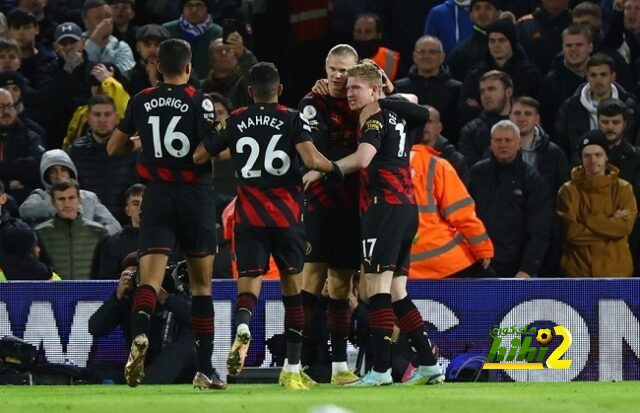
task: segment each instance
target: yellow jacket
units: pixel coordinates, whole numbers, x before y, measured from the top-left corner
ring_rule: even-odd
[[[113,99],[115,104],[116,113],[118,121],[123,117],[130,97],[120,82],[117,81],[114,77],[110,76],[101,83],[102,92]],[[88,105],[83,105],[76,109],[68,126],[67,133],[63,141],[62,149],[66,150],[74,140],[84,136],[86,129],[86,124],[88,120]]]
[[[631,276],[633,272],[633,264],[627,237],[632,231],[638,213],[632,185],[618,177],[619,169],[612,165],[607,165],[607,171],[605,176],[591,177],[586,175],[583,166],[575,167],[572,171],[571,180],[565,183],[558,192],[557,212],[563,222],[564,236],[564,248],[560,265],[562,274],[574,277],[612,277]],[[630,214],[625,217],[616,218],[612,215],[618,210],[629,210]]]
[[[474,202],[453,166],[447,161],[437,156],[439,153],[430,147],[423,145],[414,145],[411,152],[411,170],[419,216],[419,225],[415,240],[411,250],[410,277],[415,278],[443,278],[458,272],[470,266],[480,259],[493,258],[494,248],[483,223],[476,215]]]

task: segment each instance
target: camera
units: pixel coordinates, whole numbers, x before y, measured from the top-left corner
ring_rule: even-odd
[[[189,275],[186,260],[168,264],[165,269],[165,273],[162,285],[162,288],[170,294],[180,292],[189,292]],[[134,285],[133,292],[140,284],[140,272],[137,270],[130,275]]]

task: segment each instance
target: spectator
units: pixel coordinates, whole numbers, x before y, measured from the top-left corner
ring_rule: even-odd
[[[33,95],[33,91],[30,91],[27,85],[27,80],[18,72],[11,70],[7,70],[0,73],[0,88],[6,89],[11,94],[14,101],[14,105],[19,119],[23,122],[26,127],[42,137],[44,143],[46,140],[46,133],[43,127],[34,120],[31,115],[34,111],[34,105],[26,106],[25,101],[29,93]]]
[[[57,275],[52,272],[50,268],[38,260],[37,256],[39,252],[36,235],[32,229],[28,227],[12,227],[1,233],[0,244],[3,253],[2,264],[2,271],[7,280],[38,280],[42,281],[47,280],[60,279]]]
[[[538,68],[543,73],[548,73],[552,59],[561,51],[562,45],[562,40],[561,36],[564,29],[572,23],[572,18],[571,13],[568,7],[569,0],[542,0],[542,6],[537,9],[532,13],[523,17],[518,21],[517,28],[517,34],[518,42],[522,44],[527,54],[531,60]]]
[[[18,117],[12,95],[5,89],[0,89],[0,177],[8,193],[15,198],[18,203],[22,202],[31,191],[38,185],[37,170],[41,155],[44,151],[42,138],[33,131],[27,128]]]
[[[473,24],[470,18],[467,10],[468,0],[446,0],[446,1],[432,8],[427,18],[424,29],[424,34],[439,38],[442,42],[443,49],[444,53],[448,55],[457,45],[462,43],[473,34]]]
[[[450,143],[448,139],[442,136],[443,126],[441,119],[440,114],[436,108],[426,105],[429,112],[429,118],[423,129],[421,143],[426,146],[432,147],[436,151],[453,166],[462,180],[466,182],[468,169],[464,156],[456,150],[455,146]]]
[[[46,107],[43,120],[43,125],[48,132],[47,149],[55,149],[61,147],[70,120],[77,107],[85,104],[91,95],[91,88],[89,82],[89,73],[94,66],[88,59],[83,50],[84,46],[81,28],[74,23],[68,22],[58,25],[55,34],[54,49],[58,57],[58,64],[52,68],[45,86],[40,89],[41,106]],[[66,99],[59,99],[62,95]]]
[[[217,92],[229,99],[233,107],[243,107],[253,102],[247,92],[249,71],[257,62],[257,60],[251,51],[245,48],[242,37],[238,32],[232,32],[224,43],[221,37],[213,40],[209,48],[209,56],[211,68],[206,79],[203,80],[201,87],[207,93]]]
[[[50,190],[53,205],[56,210],[56,215],[51,219],[34,227],[42,248],[42,258],[45,263],[49,263],[63,279],[72,280],[85,280],[90,279],[92,261],[97,244],[107,235],[107,230],[101,225],[83,218],[79,211],[80,207],[79,186],[75,180],[64,180],[52,185]]]
[[[114,29],[112,34],[119,40],[126,42],[134,53],[135,58],[136,35],[137,27],[133,23],[135,16],[135,0],[107,0],[112,12]]]
[[[53,35],[58,24],[45,10],[48,0],[18,0],[18,7],[28,10],[35,15],[38,23],[38,34],[36,38],[37,43],[42,45],[45,47],[51,47],[53,41],[55,36]]]
[[[457,107],[461,87],[461,83],[453,79],[443,64],[445,59],[442,43],[437,38],[430,36],[422,36],[416,41],[413,56],[414,65],[410,69],[408,77],[397,80],[394,84],[396,92],[413,94],[417,96],[419,104],[431,105],[443,114],[444,126],[444,133],[455,145],[458,141],[458,135],[459,127],[457,119]]]
[[[448,56],[448,64],[452,77],[462,82],[467,74],[484,55],[488,51],[487,41],[486,28],[499,19],[500,14],[497,0],[471,0],[470,17],[473,23],[473,34],[465,41],[454,48]]]
[[[125,190],[138,181],[135,170],[135,153],[127,156],[117,157],[110,157],[106,151],[106,144],[116,126],[117,120],[114,103],[109,97],[102,95],[91,97],[88,103],[89,112],[88,117],[89,130],[85,136],[73,142],[69,149],[70,156],[77,169],[80,182],[84,188],[94,192],[119,222],[127,222],[122,206]]]
[[[559,188],[563,184],[569,179],[569,165],[565,153],[555,143],[551,142],[549,137],[540,126],[539,103],[534,99],[527,96],[514,99],[510,119],[520,129],[520,149],[524,162],[533,167],[546,181],[550,199],[555,199]],[[560,274],[559,265],[562,252],[562,237],[561,224],[558,218],[554,216],[551,223],[550,242],[547,254],[540,269],[540,276],[556,276]]]
[[[587,63],[587,75],[588,83],[577,89],[573,96],[566,100],[560,108],[555,125],[555,137],[558,144],[566,153],[571,163],[575,165],[580,164],[580,145],[581,137],[585,132],[597,128],[597,106],[599,102],[607,98],[614,98],[619,99],[626,103],[634,115],[629,119],[634,119],[638,111],[636,100],[621,87],[614,83],[616,78],[613,61],[609,56],[602,54],[594,54]],[[635,136],[637,123],[633,121],[627,125],[631,136]]]
[[[106,279],[114,279],[118,276],[121,264],[128,254],[132,251],[136,251],[138,244],[138,229],[140,225],[140,219],[141,207],[145,185],[138,183],[129,187],[125,193],[125,213],[129,219],[129,224],[124,226],[121,230],[114,234],[110,234],[98,247],[98,261],[96,266],[95,278]]]
[[[30,83],[36,87],[42,84],[43,79],[42,67],[56,61],[57,57],[53,50],[36,43],[36,38],[39,28],[34,14],[25,9],[18,8],[13,10],[8,17],[8,33],[9,37],[15,40],[19,46],[20,52],[21,64],[20,71],[24,77],[28,79]]]
[[[400,60],[400,53],[383,46],[383,25],[382,21],[378,15],[371,13],[357,15],[353,28],[353,45],[360,58],[368,58],[376,62],[379,67],[384,70],[385,74],[391,81],[395,80],[398,74],[398,67]]]
[[[633,79],[636,83],[640,78],[640,39],[640,0],[614,1],[608,33],[607,31],[604,41],[607,46],[615,50],[625,50],[624,57],[630,64]]]
[[[25,222],[18,218],[14,218],[5,207],[9,200],[9,195],[5,191],[2,181],[0,181],[0,241],[4,236],[5,231],[12,228],[17,227],[28,229],[30,228]],[[3,249],[0,245],[0,267],[4,267],[4,260],[3,262],[4,254]]]
[[[470,107],[479,109],[479,80],[483,74],[491,70],[499,70],[509,74],[513,82],[514,88],[514,96],[533,95],[537,94],[541,78],[539,70],[530,63],[526,55],[522,50],[520,45],[516,42],[515,27],[509,20],[499,19],[486,29],[488,45],[488,51],[469,73],[465,79],[461,97]]]
[[[20,48],[17,42],[12,39],[0,38],[0,72],[7,70],[11,70],[18,71],[21,67],[22,63],[20,57]]]
[[[126,91],[132,96],[149,87],[155,87],[162,77],[157,68],[157,64],[159,44],[166,39],[170,38],[170,34],[167,29],[159,25],[153,24],[149,24],[139,28],[136,33],[136,49],[138,56],[138,61],[129,74],[129,78],[125,85]]]
[[[188,286],[168,272],[158,294],[158,304],[150,317],[149,344],[145,361],[145,375],[143,384],[161,384],[190,383],[196,369],[195,364],[196,353],[191,325],[191,298]],[[136,253],[130,253],[123,262],[117,288],[89,319],[89,331],[95,339],[109,335],[116,327],[120,327],[124,333],[126,346],[130,346],[132,341],[130,323],[138,266]],[[119,375],[110,378],[119,383],[125,381],[120,368]]]
[[[602,28],[602,24],[601,9],[598,5],[588,1],[586,1],[577,5],[572,11],[572,18],[573,24],[579,24],[587,27],[590,31],[592,35],[593,49],[593,53],[603,53],[610,56],[614,61],[617,77],[617,82],[628,90],[634,86],[632,80],[629,65],[619,52],[604,43],[604,34]]]
[[[494,252],[492,243],[483,224],[475,213],[475,205],[466,188],[455,169],[434,150],[430,147],[422,144],[412,146],[411,155],[411,173],[419,214],[418,230],[411,249],[410,277],[439,279],[447,277],[468,269],[482,276],[488,268]]]
[[[130,96],[126,91],[121,83],[116,79],[115,72],[117,69],[112,65],[106,66],[100,63],[92,67],[89,76],[89,82],[92,97],[99,96],[103,96],[111,99],[114,103],[116,111],[117,120],[120,120],[124,115]],[[89,115],[89,109],[88,105],[82,105],[76,108],[68,125],[66,134],[62,144],[62,149],[66,150],[72,142],[81,137],[85,134]]]
[[[468,166],[471,167],[478,161],[484,158],[485,154],[490,142],[490,133],[491,129],[498,121],[506,119],[511,110],[511,98],[513,94],[513,84],[509,75],[500,71],[494,70],[486,73],[480,78],[479,84],[481,105],[483,109],[479,117],[468,122],[462,129],[460,133],[460,139],[458,147],[459,151],[464,155]]]
[[[84,5],[83,10],[83,21],[87,31],[85,34],[86,40],[84,47],[89,60],[95,63],[114,64],[123,75],[135,65],[132,50],[126,42],[119,40],[113,35],[114,25],[111,8],[107,4],[105,0],[87,0]]]
[[[573,24],[565,29],[562,34],[562,63],[548,73],[542,81],[539,93],[540,111],[543,126],[546,130],[553,131],[557,113],[564,101],[573,95],[578,87],[586,82],[586,66],[593,49],[593,44],[591,40],[591,34],[585,26]]]
[[[552,199],[544,179],[529,165],[523,161],[519,148],[520,133],[517,126],[507,119],[494,125],[491,131],[491,158],[483,160],[473,166],[470,173],[469,190],[476,203],[478,215],[485,225],[495,248],[495,255],[491,263],[498,277],[528,278],[537,275],[548,248],[552,210]]]
[[[239,180],[231,160],[229,148],[220,154],[214,161],[214,186],[217,195],[222,194],[232,197],[236,197],[236,188]],[[222,121],[228,118],[233,109],[233,107],[229,100],[217,92],[212,92],[210,96],[213,102],[217,120]]]
[[[72,162],[67,153],[59,149],[54,149],[43,153],[40,163],[40,176],[44,189],[35,189],[20,206],[20,216],[34,225],[54,217],[56,210],[51,201],[50,190],[53,185],[63,180],[78,179],[76,166]],[[103,225],[109,234],[114,234],[120,231],[121,227],[119,223],[102,203],[95,193],[80,188],[80,207],[79,211],[85,219]]]
[[[180,38],[187,41],[191,44],[193,69],[198,79],[205,79],[209,69],[209,47],[212,41],[218,38],[222,37],[222,28],[213,22],[212,16],[213,8],[211,1],[197,0],[180,0],[182,13],[179,19],[163,24],[164,27],[168,29],[172,37]]]
[[[579,151],[583,163],[573,169],[571,181],[564,184],[559,191],[557,212],[564,224],[565,245],[561,263],[561,269],[564,275],[575,277],[614,277],[631,276],[633,272],[633,264],[628,242],[628,237],[632,231],[637,214],[636,202],[631,184],[619,178],[619,169],[608,162],[609,144],[604,133],[599,130],[590,130],[581,137]]]

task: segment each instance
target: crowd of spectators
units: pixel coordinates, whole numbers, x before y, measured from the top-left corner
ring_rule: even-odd
[[[6,279],[118,279],[123,258],[135,249],[144,186],[135,172],[135,156],[110,158],[104,148],[132,96],[163,81],[156,64],[160,41],[176,36],[192,44],[194,70],[189,83],[212,94],[219,119],[251,101],[247,91],[247,71],[260,60],[273,61],[280,69],[284,85],[283,103],[295,108],[317,79],[322,79],[326,52],[337,43],[351,43],[362,57],[373,59],[394,82],[395,92],[415,95],[419,104],[428,105],[430,116],[421,140],[450,162],[466,185],[496,250],[490,266],[497,276],[629,276],[640,272],[640,237],[636,222],[636,200],[640,192],[640,129],[638,100],[640,91],[640,0],[451,0],[426,2],[415,0],[374,1],[214,0],[10,0],[0,2],[0,263]],[[220,213],[233,197],[236,179],[227,155],[223,154],[214,163]],[[231,271],[218,269],[216,276],[227,276]]]

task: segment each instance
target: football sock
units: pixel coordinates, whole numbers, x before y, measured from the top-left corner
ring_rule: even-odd
[[[141,334],[149,335],[150,319],[155,310],[157,299],[157,293],[153,287],[145,284],[138,287],[135,293],[132,308],[131,329],[132,339]]]
[[[290,365],[296,365],[300,363],[304,326],[304,312],[302,304],[302,294],[298,294],[293,296],[284,296],[282,297],[285,309],[285,334],[287,345],[287,360]]]
[[[348,300],[337,300],[329,298],[327,312],[327,327],[330,335],[331,345],[331,356],[332,362],[346,362],[347,358],[347,341],[350,331],[351,313]]]
[[[236,327],[242,324],[249,325],[250,321],[255,309],[257,298],[254,294],[250,293],[240,293],[237,298],[236,303],[236,308],[235,321]]]
[[[405,335],[417,352],[419,364],[421,366],[431,366],[437,363],[436,357],[433,353],[427,334],[424,328],[424,321],[421,316],[415,305],[407,295],[404,299],[393,303],[393,308],[400,330]]]
[[[390,365],[391,340],[394,326],[394,316],[390,294],[377,294],[370,297],[370,327],[372,338],[372,343],[374,355],[373,360],[373,371],[380,373],[384,373],[389,369]]]
[[[214,310],[211,296],[193,296],[192,301],[192,314],[191,318],[197,353],[197,370],[209,377],[213,371],[211,361],[213,349],[214,329]]]

